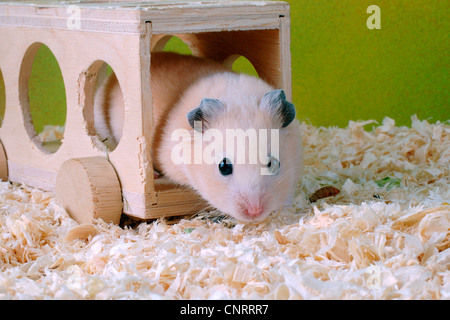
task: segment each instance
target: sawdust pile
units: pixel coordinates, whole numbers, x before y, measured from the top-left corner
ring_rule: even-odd
[[[302,124],[305,152],[305,175],[300,184],[295,206],[274,214],[266,221],[258,225],[242,225],[232,221],[211,218],[211,214],[201,214],[196,218],[169,225],[163,220],[124,229],[98,221],[94,225],[78,227],[54,201],[53,194],[6,183],[0,183],[0,299],[136,299],[140,298],[189,299],[199,298],[278,299],[344,298],[367,299],[450,299],[450,125],[441,123],[433,124],[412,117],[412,127],[397,127],[392,119],[386,118],[378,127],[373,121],[350,122],[347,129],[319,128]],[[308,197],[321,187],[329,185],[341,190],[338,195],[310,203]],[[376,126],[372,132],[363,130],[369,125]]]

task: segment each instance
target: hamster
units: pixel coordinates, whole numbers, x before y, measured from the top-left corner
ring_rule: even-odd
[[[299,121],[295,119],[295,106],[287,101],[283,90],[274,88],[261,79],[243,74],[234,73],[217,62],[192,56],[158,52],[151,55],[151,84],[155,129],[152,144],[152,157],[155,169],[176,183],[191,187],[214,207],[242,222],[257,222],[266,219],[270,213],[292,203],[302,171],[302,150]],[[108,140],[114,148],[122,133],[123,101],[117,78],[112,74],[97,90],[94,105],[94,121],[99,138]],[[255,148],[255,135],[257,139],[257,159],[251,155]],[[239,135],[248,134],[239,142],[234,134]],[[186,140],[179,137],[176,133],[185,133]],[[201,150],[200,159],[195,158],[195,153]],[[182,159],[174,160],[182,152]],[[209,154],[213,159],[202,159]]]

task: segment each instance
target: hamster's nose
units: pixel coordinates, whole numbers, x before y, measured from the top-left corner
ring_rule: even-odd
[[[246,212],[249,217],[255,218],[261,215],[263,211],[263,209],[262,205],[259,204],[255,205],[250,205],[250,203],[247,207]]]

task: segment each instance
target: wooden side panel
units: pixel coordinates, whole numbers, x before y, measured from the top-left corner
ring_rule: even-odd
[[[194,54],[203,57],[225,63],[228,58],[237,55],[245,56],[254,66],[260,77],[275,87],[279,87],[281,83],[280,52],[279,33],[278,29],[271,29],[267,30],[234,31],[215,33],[210,32],[184,36],[187,42],[192,43],[194,48]]]
[[[291,60],[290,43],[291,39],[290,30],[290,19],[289,15],[285,15],[287,16],[280,17],[280,26],[279,30],[280,48],[280,67],[282,72],[281,77],[281,86],[285,91],[288,100],[292,101],[292,79]]]
[[[292,98],[290,45],[289,22],[289,17],[282,17],[278,19],[278,29],[214,32],[188,33],[172,34],[185,42],[191,48],[193,55],[215,60],[227,66],[231,67],[232,63],[237,56],[245,56],[254,66],[260,77],[275,87],[284,89],[288,98]],[[161,51],[166,43],[169,39],[171,35],[163,35],[157,34],[152,36],[152,50]]]
[[[108,157],[116,170],[123,189],[137,193],[145,193],[147,183],[153,182],[146,177],[147,170],[142,170],[143,142],[141,138],[144,134],[142,112],[140,49],[140,35],[90,33],[79,31],[68,31],[18,27],[14,28],[2,27],[0,31],[0,43],[8,43],[8,46],[0,45],[0,58],[6,91],[6,106],[5,117],[0,132],[1,140],[7,152],[10,180],[17,182],[24,183],[41,188],[52,190],[55,183],[56,173],[63,161],[71,158],[99,156]],[[27,53],[32,44],[43,43],[49,47],[58,61],[64,80],[67,102],[67,116],[63,143],[56,153],[50,154],[40,148],[35,137],[30,136],[30,130],[25,129],[32,124],[26,122],[22,110],[27,108],[27,77],[33,62]],[[92,119],[86,119],[83,110],[86,103],[92,103],[92,99],[86,95],[85,86],[92,85],[95,75],[90,72],[90,65],[99,60],[107,62],[114,70],[118,78],[124,95],[125,117],[123,136],[117,148],[107,155],[106,149],[101,147],[96,136],[90,136],[87,129],[87,123]]]

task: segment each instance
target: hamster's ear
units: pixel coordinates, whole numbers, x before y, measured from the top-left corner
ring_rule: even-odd
[[[203,98],[199,106],[191,111],[187,114],[187,118],[190,125],[194,130],[201,132],[205,131],[207,124],[219,114],[225,107],[223,103],[217,99]],[[202,122],[197,124],[196,122]]]
[[[262,108],[267,108],[276,117],[280,119],[282,124],[282,128],[288,126],[295,118],[295,107],[293,104],[286,100],[286,96],[283,90],[279,89],[266,93],[261,100],[260,104]]]

